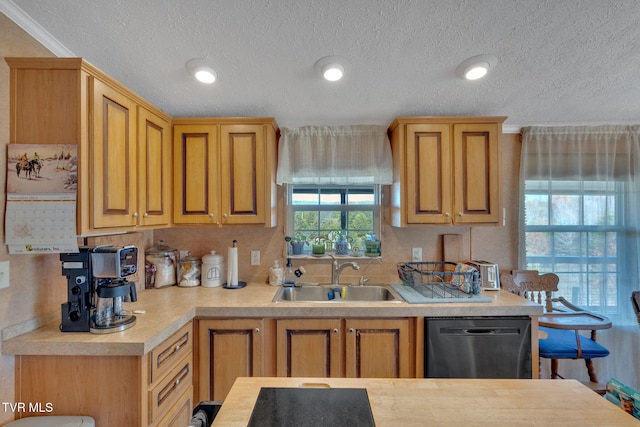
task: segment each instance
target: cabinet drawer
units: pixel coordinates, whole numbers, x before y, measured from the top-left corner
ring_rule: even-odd
[[[193,326],[191,321],[183,327],[169,338],[150,352],[151,361],[150,362],[151,369],[149,382],[153,384],[159,380],[179,361],[188,353],[192,352],[193,344]]]
[[[181,396],[177,402],[159,422],[154,427],[183,427],[188,425],[192,417],[193,406],[193,387],[189,387],[187,391]]]
[[[169,410],[192,385],[193,379],[192,353],[188,353],[163,379],[159,381],[157,385],[151,389],[149,401],[149,419],[152,424]]]

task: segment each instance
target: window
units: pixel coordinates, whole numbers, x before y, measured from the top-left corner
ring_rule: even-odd
[[[288,214],[287,235],[291,236],[304,237],[307,241],[312,242],[318,237],[332,236],[332,232],[345,231],[352,247],[364,248],[365,237],[372,234],[379,236],[381,222],[380,217],[380,185],[300,185],[288,185]]]
[[[626,295],[619,295],[618,284],[627,274],[621,248],[625,247],[625,183],[612,181],[575,181],[525,180],[525,242],[526,268],[543,272],[555,272],[560,278],[559,293],[577,305],[597,311],[606,310],[606,314],[617,313],[619,303],[626,303]]]

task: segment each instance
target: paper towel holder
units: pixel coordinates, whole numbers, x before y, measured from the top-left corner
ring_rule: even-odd
[[[230,280],[228,275],[228,281],[221,286],[225,289],[240,289],[246,287],[247,283],[243,281],[238,281],[236,285],[233,285],[229,283]],[[232,248],[228,248],[230,249],[234,248],[236,251],[237,245],[237,240],[233,240],[233,244]],[[235,267],[237,272],[237,251],[236,254],[236,263]],[[229,266],[228,274],[230,274],[231,267]],[[228,257],[228,262],[231,262],[231,257]]]

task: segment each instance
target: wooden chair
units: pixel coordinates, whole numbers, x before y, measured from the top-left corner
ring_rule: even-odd
[[[541,332],[539,340],[539,357],[551,359],[551,378],[564,378],[558,374],[558,359],[584,359],[591,384],[588,385],[596,391],[600,389],[604,390],[604,386],[600,386],[591,359],[609,356],[609,351],[603,346],[596,342],[596,330],[611,328],[611,321],[604,316],[582,309],[572,304],[563,297],[553,298],[552,293],[558,291],[559,277],[553,273],[540,274],[534,270],[515,270],[510,273],[502,273],[500,277],[501,288],[524,297],[536,303],[544,305],[545,314],[539,318],[539,331]],[[579,330],[591,330],[590,338],[581,334]],[[558,307],[553,303],[560,303],[562,307]]]

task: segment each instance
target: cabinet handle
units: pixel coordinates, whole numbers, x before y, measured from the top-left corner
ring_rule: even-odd
[[[134,218],[138,218],[139,217],[139,213],[138,212],[134,212],[133,215]]]
[[[146,211],[143,216],[144,218],[148,218],[149,216],[149,215]]]
[[[255,333],[260,333],[260,329],[259,328],[255,328]]]
[[[221,216],[226,219],[228,216],[226,213]]]
[[[349,333],[354,333],[355,331],[355,329],[354,328],[350,328],[349,331]]]
[[[460,217],[464,216],[463,215],[463,213],[462,212],[458,212],[457,216]]]
[[[444,216],[447,218],[451,217],[450,213],[449,212],[445,212]]]
[[[339,331],[336,327],[334,330],[333,328],[333,332],[336,334],[340,332]]]
[[[209,213],[208,216],[210,218],[214,218],[214,214],[213,213]]]
[[[176,345],[174,349],[175,352],[179,351],[181,347],[179,346],[181,345]]]

